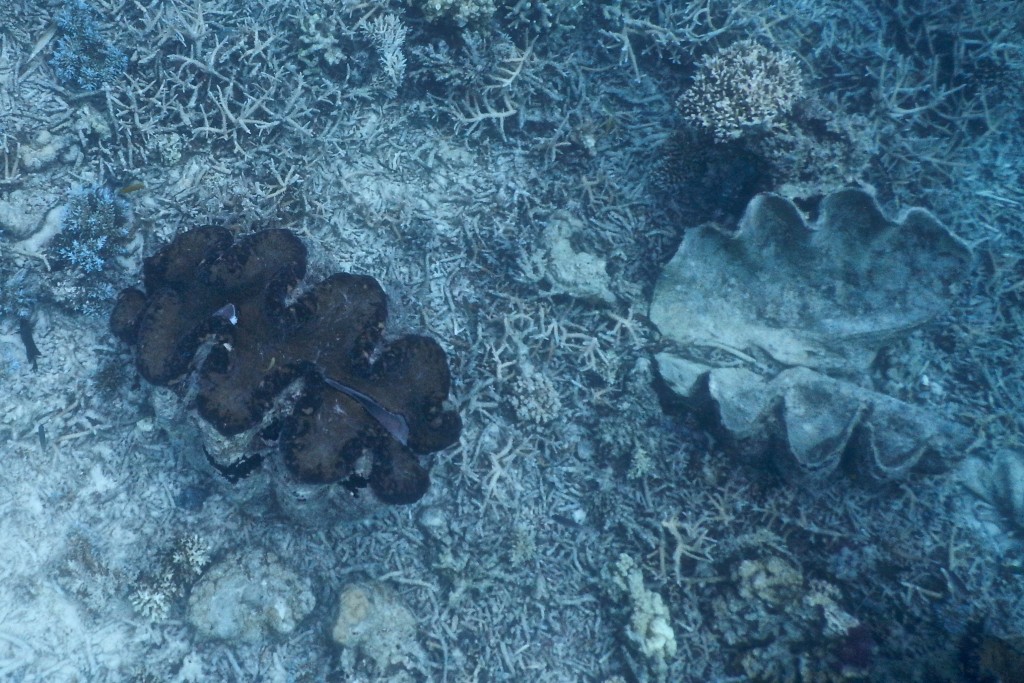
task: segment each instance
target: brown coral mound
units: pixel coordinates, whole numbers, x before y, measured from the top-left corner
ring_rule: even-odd
[[[235,240],[225,228],[207,227],[187,231],[144,263],[144,290],[123,290],[110,320],[114,334],[136,347],[139,373],[150,383],[172,387],[180,396],[193,391],[199,415],[227,437],[259,428],[261,434],[275,434],[287,468],[300,482],[325,484],[339,482],[353,488],[369,487],[385,503],[412,503],[429,488],[428,473],[417,456],[443,449],[457,440],[461,427],[459,416],[446,405],[451,383],[446,354],[432,338],[410,335],[389,342],[382,338],[387,316],[387,297],[374,278],[339,272],[301,291],[307,253],[300,239],[286,230],[268,229]]]

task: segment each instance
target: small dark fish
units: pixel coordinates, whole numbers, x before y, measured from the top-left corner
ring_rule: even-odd
[[[42,451],[45,451],[47,446],[47,439],[45,430],[44,425],[40,424],[37,430],[37,435]]]
[[[140,181],[132,181],[121,188],[117,191],[122,195],[126,195],[138,191],[145,189],[145,185]]]
[[[28,318],[20,318],[19,323],[19,334],[25,348],[28,361],[32,364],[33,370],[38,370],[37,363],[37,359],[41,354],[33,339],[31,323]]]
[[[360,391],[320,373],[323,380],[330,387],[354,399],[392,436],[404,446],[408,445],[409,431],[408,423],[404,416],[389,411],[373,398]]]

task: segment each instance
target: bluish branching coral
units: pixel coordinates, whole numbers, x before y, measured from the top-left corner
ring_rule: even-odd
[[[95,91],[124,73],[128,62],[127,55],[104,37],[101,31],[99,14],[83,0],[70,0],[58,14],[55,21],[59,30],[56,46],[50,62],[59,81],[65,85],[87,91]]]
[[[132,238],[132,213],[128,201],[114,190],[104,186],[73,189],[63,210],[61,231],[54,237],[49,246],[49,259],[52,269],[63,274],[63,282],[54,290],[62,302],[87,315],[99,314],[109,308],[118,290],[114,283],[121,269],[116,260],[127,255],[127,248]]]
[[[131,214],[129,202],[106,186],[79,188],[71,191],[63,211],[61,232],[50,243],[51,265],[58,269],[72,268],[87,274],[103,272],[111,259],[124,255],[124,250],[131,237]]]

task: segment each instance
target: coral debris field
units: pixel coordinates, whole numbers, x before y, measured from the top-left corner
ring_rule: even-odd
[[[694,681],[1018,681],[1024,655],[1024,373],[1022,369],[1024,9],[1017,0],[600,0],[0,0],[0,633],[2,681]],[[227,245],[263,243],[260,274],[224,301],[203,286],[218,257],[192,252],[175,286],[188,325],[168,336],[151,301],[155,262],[200,228]],[[861,249],[843,228],[885,236],[913,223],[921,250],[903,260],[884,248]],[[888,463],[886,424],[914,433],[883,478],[850,463],[854,447]],[[777,339],[800,339],[801,349],[853,349],[857,363],[794,362]],[[332,326],[300,323],[326,316],[315,293],[341,273],[364,289],[343,289]],[[301,443],[311,423],[357,425],[358,439]],[[671,331],[660,302],[672,283],[690,283],[668,294],[700,323]],[[756,409],[729,423],[727,402],[749,398],[748,386],[761,387]],[[728,257],[687,268],[686,256],[710,244]],[[814,245],[815,265],[801,270],[796,236]],[[146,357],[174,369],[154,387]],[[291,415],[275,426],[248,411],[257,408]],[[347,360],[330,366],[332,342],[346,342]],[[263,309],[256,351],[242,346]],[[236,456],[280,444],[284,457]],[[230,375],[230,359],[241,357],[252,375]],[[942,441],[907,424],[941,425]],[[680,367],[705,383],[689,392]],[[443,428],[437,438],[415,431],[426,422]],[[716,402],[714,420],[691,398]],[[835,205],[855,207],[833,223]],[[826,224],[830,239],[808,237]]]

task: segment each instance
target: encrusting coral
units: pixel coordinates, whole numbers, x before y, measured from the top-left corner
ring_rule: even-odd
[[[416,502],[430,486],[427,471],[416,456],[443,449],[457,440],[461,426],[459,415],[445,406],[451,384],[446,355],[432,338],[410,335],[386,343],[382,338],[387,314],[387,297],[374,278],[339,272],[293,295],[305,276],[306,247],[287,230],[267,229],[236,240],[226,228],[207,227],[187,231],[144,263],[144,289],[124,289],[110,318],[113,332],[137,348],[137,367],[146,381],[171,388],[195,402],[199,415],[225,437],[252,434],[252,441],[277,441],[286,467],[299,482],[319,484],[341,483],[354,491],[368,486],[380,502],[397,504]]]

